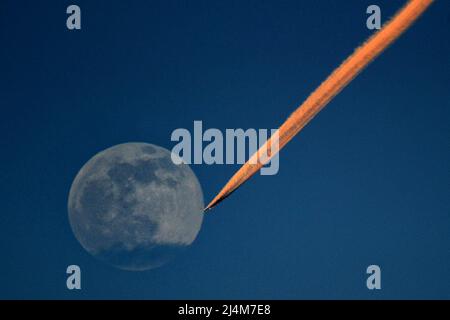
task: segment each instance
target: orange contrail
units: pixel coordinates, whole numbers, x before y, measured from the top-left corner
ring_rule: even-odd
[[[384,25],[382,29],[369,38],[363,45],[359,47],[336,69],[333,72],[279,128],[276,134],[269,139],[232,177],[213,200],[208,205],[205,209],[205,211],[212,208],[228,196],[253,175],[279,151],[283,147],[323,108],[355,77],[373,60],[394,41],[426,10],[433,0],[410,0],[394,17],[393,19]],[[260,154],[266,155],[265,161],[260,161]]]

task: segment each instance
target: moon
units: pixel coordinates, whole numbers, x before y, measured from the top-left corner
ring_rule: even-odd
[[[202,224],[204,203],[201,187],[194,173],[187,164],[174,164],[171,157],[171,152],[161,147],[145,143],[124,143],[112,147],[98,153],[87,162],[78,173],[71,186],[68,202],[68,213],[70,225],[75,236],[85,250],[98,259],[118,268],[128,270],[146,270],[162,266],[193,243],[199,232]]]

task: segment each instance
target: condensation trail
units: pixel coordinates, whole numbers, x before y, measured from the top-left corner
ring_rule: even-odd
[[[282,148],[324,107],[355,77],[375,58],[401,35],[431,4],[434,0],[410,0],[399,12],[376,33],[367,40],[363,45],[359,47],[305,100],[279,128],[276,135],[271,137],[233,176],[216,196],[208,205],[205,210],[210,209],[227,197],[254,174],[278,152]],[[260,161],[259,155],[266,154],[265,161]],[[278,136],[278,145],[276,140]]]

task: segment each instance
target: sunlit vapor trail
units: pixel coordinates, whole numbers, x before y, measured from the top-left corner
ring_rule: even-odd
[[[366,41],[363,45],[359,47],[308,97],[277,130],[278,140],[278,144],[273,136],[237,171],[212,201],[208,205],[205,209],[206,212],[227,197],[254,174],[278,152],[282,148],[323,108],[355,77],[373,60],[385,49],[399,37],[431,4],[434,0],[410,0],[398,13],[377,32]],[[266,154],[268,155],[264,161],[258,161],[260,154]]]

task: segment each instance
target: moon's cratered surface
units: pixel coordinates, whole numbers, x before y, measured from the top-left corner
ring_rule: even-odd
[[[179,251],[192,244],[200,230],[203,218],[203,197],[200,185],[193,171],[185,164],[176,165],[172,161],[170,151],[155,145],[143,143],[127,143],[114,146],[99,153],[89,160],[78,173],[70,190],[68,206],[70,224],[75,236],[84,248],[95,257],[119,268],[130,270],[145,270],[160,266],[167,262]]]

